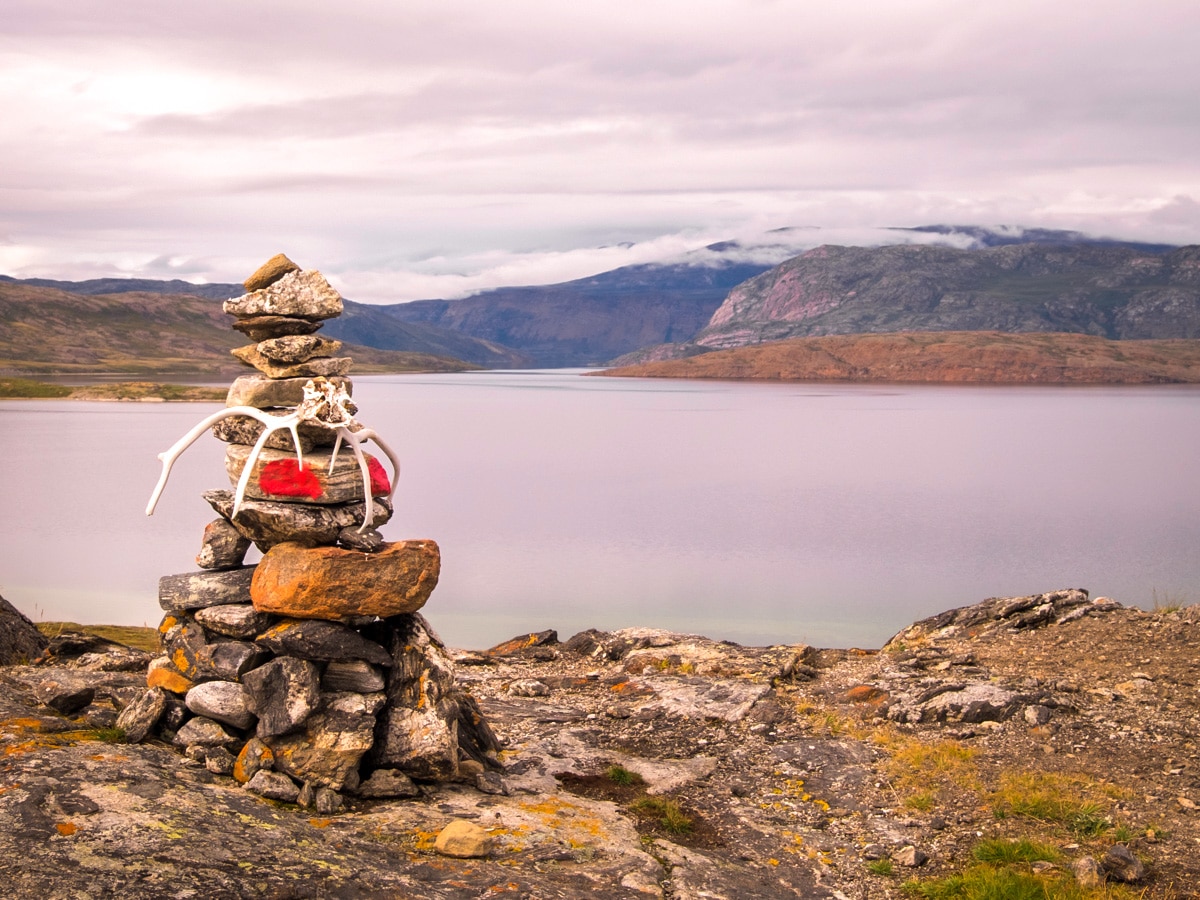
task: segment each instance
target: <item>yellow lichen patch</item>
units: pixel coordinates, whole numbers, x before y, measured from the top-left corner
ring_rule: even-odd
[[[555,797],[549,797],[539,802],[524,802],[519,804],[521,809],[541,817],[543,823],[547,828],[559,830],[570,829],[596,839],[604,836],[603,823],[584,807]],[[564,837],[570,838],[569,831]]]
[[[767,862],[772,866],[776,866],[780,865],[780,860],[776,858],[769,858]]]
[[[68,837],[74,835],[78,829],[74,823],[68,821],[54,824],[56,829],[61,836]]]
[[[169,615],[164,617],[158,629],[159,632],[165,634],[179,622],[174,616]]]
[[[439,833],[438,831],[426,831],[419,829],[415,829],[412,834],[414,848],[419,851],[434,851],[436,839]]]
[[[41,731],[43,727],[43,722],[35,718],[25,718],[19,717],[0,721],[0,727],[23,731]]]
[[[323,829],[329,826],[333,820],[328,818],[310,818],[308,821],[311,826],[319,829]]]

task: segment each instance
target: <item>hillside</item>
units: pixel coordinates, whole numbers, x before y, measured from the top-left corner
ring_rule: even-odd
[[[994,332],[925,332],[875,335],[855,335],[802,338],[707,353],[689,358],[632,365],[596,373],[609,376],[820,381],[1074,384],[1148,384],[1200,382],[1200,340],[1148,341],[1111,341],[1096,336],[1057,333],[1009,334]]]
[[[147,377],[170,375],[210,376],[224,378],[244,373],[247,368],[228,352],[247,341],[230,327],[230,317],[221,310],[221,301],[181,293],[135,292],[89,295],[7,280],[0,282],[0,374],[18,375],[123,374]],[[470,367],[458,360],[424,354],[399,352],[347,345],[344,352],[355,358],[357,372],[456,371]]]
[[[711,261],[701,264],[647,265],[629,266],[561,284],[502,288],[455,300],[428,300],[378,307],[398,321],[416,325],[430,325],[508,347],[526,355],[539,367],[558,367],[600,364],[646,345],[687,340],[706,324],[732,287],[768,268],[763,264],[732,262],[714,265]]]
[[[1097,335],[1118,340],[1200,338],[1200,247],[1190,246],[1164,252],[1117,244],[1075,242],[1070,244],[1031,243],[962,250],[939,246],[897,245],[871,248],[830,246],[817,247],[735,287],[704,329],[687,342],[648,348],[614,362],[621,364],[670,358],[795,337],[840,334],[939,331],[1061,332]]]

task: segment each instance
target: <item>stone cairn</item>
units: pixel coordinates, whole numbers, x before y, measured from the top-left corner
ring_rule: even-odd
[[[333,429],[300,421],[298,449],[286,427],[271,432],[257,455],[253,452],[265,425],[248,415],[227,415],[212,425],[215,436],[227,443],[226,470],[232,484],[237,485],[249,460],[253,463],[240,506],[231,490],[212,490],[202,496],[220,516],[205,528],[196,571],[161,578],[158,599],[166,613],[159,628],[162,655],[148,669],[148,692],[124,710],[117,723],[132,743],[160,736],[215,773],[229,775],[258,795],[333,812],[347,793],[372,798],[418,796],[420,781],[467,780],[485,789],[498,781],[498,743],[473,698],[456,687],[452,659],[419,611],[435,587],[440,569],[440,551],[433,540],[384,541],[374,526],[388,521],[393,511],[387,471],[366,453],[371,498],[353,449],[337,446]],[[275,416],[291,413],[310,395],[339,391],[349,415],[350,359],[337,356],[341,343],[315,334],[325,321],[342,313],[342,299],[317,270],[304,271],[280,254],[245,281],[246,295],[224,302],[237,330],[256,342],[231,352],[258,372],[235,379],[226,406],[250,406]],[[264,553],[257,566],[243,564],[251,543]],[[349,417],[351,430],[363,428]]]

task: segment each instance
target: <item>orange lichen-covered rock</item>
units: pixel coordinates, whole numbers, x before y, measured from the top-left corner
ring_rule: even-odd
[[[411,540],[384,544],[381,550],[369,554],[335,547],[308,547],[292,542],[281,543],[271,548],[256,568],[250,591],[254,607],[260,611],[301,618],[336,619],[349,616],[372,615],[383,617],[415,612],[422,608],[436,585],[440,571],[440,552],[436,542],[429,540]]]
[[[150,662],[147,675],[147,685],[151,688],[158,687],[170,692],[183,695],[194,686],[195,682],[185,676],[174,667],[167,658],[161,657]]]

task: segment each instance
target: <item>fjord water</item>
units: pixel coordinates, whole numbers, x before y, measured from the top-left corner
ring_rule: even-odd
[[[910,621],[986,598],[1081,586],[1131,605],[1200,600],[1200,390],[1193,388],[1103,388],[819,385],[612,379],[555,371],[359,377],[354,390],[362,421],[385,437],[401,458],[396,517],[382,530],[386,538],[434,537],[443,549],[443,577],[425,612],[449,644],[481,648],[523,631],[656,626],[753,644],[804,641],[824,646],[877,646]],[[199,492],[225,486],[222,443],[205,436],[179,460],[154,518],[142,514],[160,467],[156,456],[217,405],[16,401],[0,403],[0,456],[4,461],[0,593],[36,619],[156,625],[158,576],[191,570],[203,527],[214,516]]]

